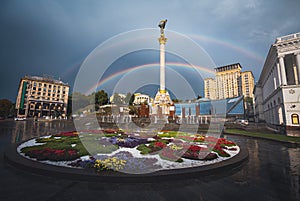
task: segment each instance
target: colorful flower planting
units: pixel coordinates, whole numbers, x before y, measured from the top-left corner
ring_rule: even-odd
[[[154,133],[151,138],[149,134],[139,138],[121,130],[106,129],[108,130],[84,131],[78,132],[74,131],[70,132],[63,132],[49,136],[32,140],[31,142],[22,144],[19,148],[19,152],[26,157],[44,162],[51,161],[51,165],[56,161],[62,162],[67,166],[75,168],[93,169],[98,175],[105,171],[121,171],[129,173],[144,172],[154,171],[173,168],[182,168],[208,164],[212,163],[232,157],[239,152],[239,148],[235,143],[223,138],[218,138],[196,134],[191,134],[182,132],[168,131]]]

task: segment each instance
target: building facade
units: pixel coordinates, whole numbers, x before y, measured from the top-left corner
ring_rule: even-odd
[[[139,93],[135,93],[134,95],[134,99],[133,103],[134,105],[138,105],[146,103],[149,104],[151,102],[150,97],[149,95]]]
[[[271,47],[265,62],[259,79],[255,87],[254,95],[255,97],[255,117],[256,121],[264,121],[270,124],[277,125],[283,125],[289,127],[299,127],[300,103],[300,83],[299,79],[300,75],[300,33],[293,34],[277,38],[275,42]]]
[[[216,98],[216,83],[214,79],[212,78],[206,78],[204,81],[205,88],[204,89],[204,94],[205,98],[212,99],[210,100],[215,100]]]
[[[253,98],[254,79],[253,75],[251,71],[241,72],[242,67],[239,63],[235,63],[230,65],[222,66],[215,69],[216,73],[216,79],[208,78],[204,79],[204,85],[205,97],[213,100],[217,100],[242,96]]]
[[[240,80],[241,82],[241,86],[240,84],[241,90],[241,95],[243,95],[245,97],[253,98],[253,92],[255,84],[254,83],[254,77],[251,71],[244,71],[246,72],[241,72]]]
[[[16,103],[17,117],[35,117],[39,118],[43,117],[56,118],[65,118],[67,114],[67,109],[69,89],[69,85],[62,82],[62,81],[47,77],[30,76],[26,76],[22,78],[21,77]]]

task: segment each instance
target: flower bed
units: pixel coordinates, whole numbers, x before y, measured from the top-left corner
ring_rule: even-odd
[[[142,138],[132,137],[132,135],[120,130],[114,130],[110,129],[101,131],[63,132],[50,136],[36,139],[29,145],[25,143],[18,148],[20,153],[28,158],[53,164],[57,161],[63,162],[65,166],[77,168],[82,168],[93,169],[98,174],[104,171],[124,171],[130,173],[154,171],[166,169],[193,167],[201,165],[205,165],[225,160],[234,156],[239,152],[239,148],[235,143],[223,138],[216,138],[211,136],[193,135],[187,133],[171,131],[166,131],[153,134],[151,138]],[[90,155],[89,149],[92,149],[95,155]],[[93,146],[87,148],[84,146]]]

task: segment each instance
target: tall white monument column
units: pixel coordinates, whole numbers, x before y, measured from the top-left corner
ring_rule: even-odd
[[[163,33],[162,33],[160,38],[158,39],[160,44],[160,91],[161,93],[165,93],[166,92],[165,87],[165,45],[167,41],[167,37],[166,39]]]
[[[281,71],[282,85],[287,85],[287,80],[284,61],[284,56],[280,55],[279,58],[279,62]]]
[[[161,20],[158,26],[160,27],[160,38],[158,38],[158,39],[160,46],[160,87],[154,99],[153,104],[153,111],[155,111],[151,114],[157,114],[159,118],[164,119],[162,118],[171,114],[170,109],[172,104],[173,104],[169,94],[167,90],[166,91],[165,74],[165,45],[167,41],[167,39],[164,34],[164,30],[167,20]]]

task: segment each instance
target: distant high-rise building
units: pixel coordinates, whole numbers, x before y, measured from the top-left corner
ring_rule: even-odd
[[[241,72],[240,80],[241,82],[241,92],[244,97],[254,98],[253,97],[254,83],[254,77],[251,71],[244,71],[246,72]]]
[[[205,98],[211,99],[214,100],[216,99],[216,83],[214,79],[212,78],[208,78],[204,80],[205,84],[204,93]]]
[[[241,66],[239,63],[223,66],[222,66],[215,69],[216,73],[216,79],[208,78],[204,79],[204,89],[205,97],[213,100],[215,99],[219,100],[220,99],[232,98],[240,96],[248,97],[253,98],[254,79],[253,75],[251,71],[241,72]]]
[[[215,69],[216,73],[216,87],[217,91],[216,96],[217,99],[223,99],[237,97],[240,95],[239,90],[240,88],[239,83],[240,73],[241,67],[239,63],[235,64],[233,64],[225,66],[219,67]]]
[[[69,89],[69,85],[62,82],[62,81],[47,77],[30,76],[26,76],[21,78],[16,102],[17,117],[40,117],[61,118],[65,118],[67,114],[67,108]]]

